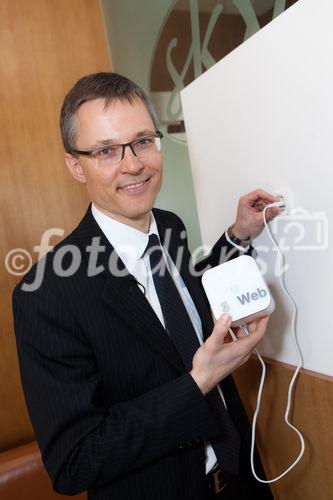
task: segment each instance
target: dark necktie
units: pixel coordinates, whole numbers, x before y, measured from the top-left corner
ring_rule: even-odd
[[[193,357],[200,345],[191,320],[185,306],[174,282],[167,268],[158,237],[156,234],[150,234],[149,241],[146,250],[149,256],[153,279],[165,322],[166,330],[172,341],[187,370],[191,371]],[[240,439],[239,435],[219,395],[217,388],[215,388],[205,397],[216,419],[221,435],[215,439],[211,440],[211,443],[220,463],[224,470],[233,474],[237,474],[238,470]]]

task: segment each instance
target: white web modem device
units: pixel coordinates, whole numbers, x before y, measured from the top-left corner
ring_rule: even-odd
[[[248,322],[270,314],[274,311],[275,304],[268,287],[264,280],[254,259],[247,255],[242,255],[208,270],[202,275],[202,283],[215,318],[216,320],[224,313],[230,314],[232,318],[232,326],[239,326]]]

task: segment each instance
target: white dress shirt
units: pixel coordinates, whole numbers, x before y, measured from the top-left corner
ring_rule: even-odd
[[[150,304],[165,329],[165,324],[158,296],[156,291],[150,266],[149,256],[144,253],[147,246],[150,234],[155,234],[159,237],[156,221],[152,213],[150,225],[148,233],[143,232],[116,220],[104,214],[92,204],[92,213],[97,223],[123,262],[129,273],[133,275],[137,282],[140,289],[145,295]],[[166,249],[161,246],[167,266],[191,320],[199,342],[201,345],[203,337],[201,320],[191,297],[176,267]],[[206,444],[206,475],[213,467],[217,461],[216,454],[208,441]]]

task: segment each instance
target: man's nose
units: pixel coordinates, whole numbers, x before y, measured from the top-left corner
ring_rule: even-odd
[[[123,154],[121,162],[121,167],[124,172],[124,170],[134,172],[141,170],[144,166],[134,151],[134,150],[131,144],[129,144],[123,147]]]

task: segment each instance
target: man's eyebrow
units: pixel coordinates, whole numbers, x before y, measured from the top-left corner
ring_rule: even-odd
[[[151,135],[155,135],[156,133],[156,131],[154,130],[147,129],[142,131],[141,131],[137,133],[135,137],[143,137]]]
[[[97,142],[90,148],[91,150],[100,148],[101,147],[111,145],[118,145],[122,143],[111,138],[109,139],[100,140]],[[133,137],[133,141],[141,137],[147,137],[145,136],[155,135],[155,130],[147,129],[146,129],[136,133]]]

